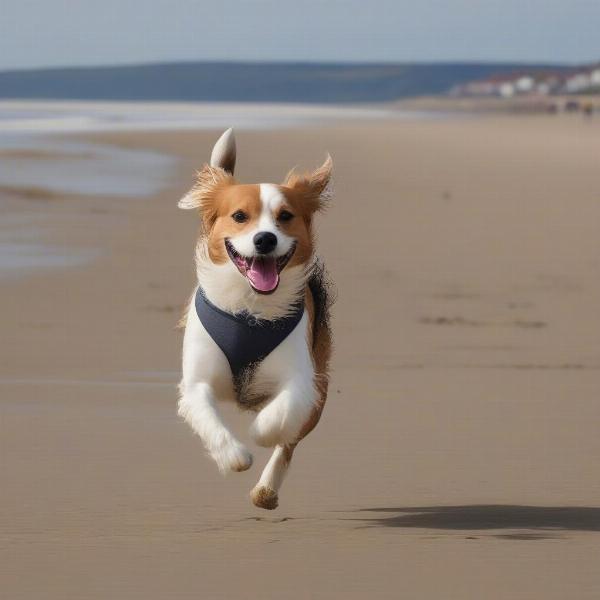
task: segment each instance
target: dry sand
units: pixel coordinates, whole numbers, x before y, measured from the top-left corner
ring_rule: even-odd
[[[217,598],[593,599],[600,597],[600,319],[600,123],[575,118],[543,116],[357,124],[277,132],[243,132],[238,135],[240,179],[277,182],[292,165],[315,166],[329,149],[335,160],[337,192],[333,207],[320,221],[320,248],[337,283],[339,298],[335,310],[336,351],[330,398],[321,424],[298,449],[276,513],[255,509],[246,497],[268,455],[257,450],[252,470],[222,479],[187,426],[178,420],[175,408],[181,336],[173,327],[193,284],[194,215],[176,210],[175,200],[191,184],[192,172],[208,155],[215,133],[98,134],[94,139],[174,153],[181,157],[180,172],[168,191],[146,200],[86,198],[19,199],[24,211],[43,216],[48,236],[74,249],[101,250],[100,258],[84,267],[40,273],[1,283],[2,343],[0,347],[1,474],[0,553],[1,596],[7,600]],[[248,420],[230,410],[228,416],[243,436]]]

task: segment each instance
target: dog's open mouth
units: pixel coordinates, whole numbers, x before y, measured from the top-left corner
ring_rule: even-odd
[[[230,258],[242,275],[247,278],[251,286],[256,292],[264,294],[269,294],[273,292],[277,289],[279,282],[279,276],[294,254],[296,247],[295,242],[285,255],[279,257],[269,256],[262,256],[244,257],[237,252],[230,241],[226,239],[225,244],[226,249]]]

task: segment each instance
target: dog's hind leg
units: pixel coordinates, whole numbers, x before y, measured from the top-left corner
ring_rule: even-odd
[[[205,447],[222,473],[229,471],[245,471],[252,465],[252,455],[232,434],[223,422],[217,410],[213,391],[208,383],[195,383],[191,385],[181,384],[181,395],[178,412],[201,438]]]
[[[253,503],[258,507],[269,510],[277,509],[278,503],[278,493],[290,463],[295,446],[295,444],[288,446],[276,446],[270,459],[265,467],[257,484],[253,489],[250,494]]]

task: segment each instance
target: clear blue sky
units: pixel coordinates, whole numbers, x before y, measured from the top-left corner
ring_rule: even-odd
[[[239,60],[424,61],[480,60],[582,62],[600,60],[600,0],[296,0],[70,0],[0,0],[0,69],[64,65],[114,64],[178,60]]]

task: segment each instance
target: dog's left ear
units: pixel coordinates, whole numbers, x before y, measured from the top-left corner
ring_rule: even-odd
[[[330,155],[328,154],[324,163],[319,168],[314,171],[299,175],[293,170],[287,175],[283,185],[300,193],[308,204],[310,211],[313,212],[325,209],[332,196],[332,188],[331,181],[332,177],[333,163]]]

